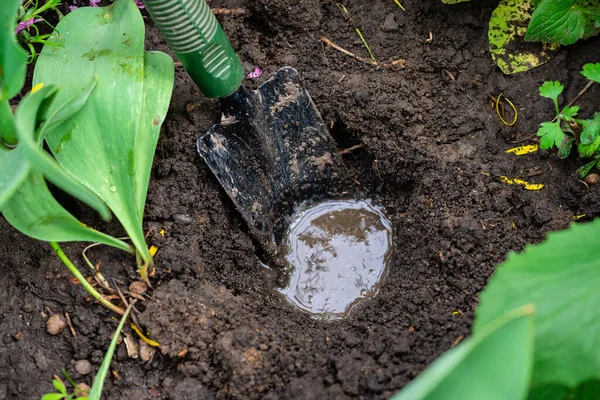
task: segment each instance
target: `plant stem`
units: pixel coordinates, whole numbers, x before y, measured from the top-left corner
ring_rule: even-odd
[[[57,242],[49,242],[51,247],[55,251],[57,255],[75,277],[92,296],[102,304],[106,307],[120,315],[124,315],[124,310],[108,301],[98,292],[92,286],[79,271],[77,268],[70,260],[63,251]]]
[[[559,107],[558,100],[556,97],[555,99],[553,99],[554,101],[556,112],[557,117],[560,113],[560,109]]]
[[[8,100],[0,100],[0,137],[4,143],[11,145],[17,144],[17,137],[16,126],[13,114]]]

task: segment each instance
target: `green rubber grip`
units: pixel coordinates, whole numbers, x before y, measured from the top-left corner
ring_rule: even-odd
[[[185,69],[205,96],[212,98],[226,97],[234,92],[240,86],[244,76],[243,67],[219,23],[205,0],[144,0],[145,5],[153,20],[160,30]]]

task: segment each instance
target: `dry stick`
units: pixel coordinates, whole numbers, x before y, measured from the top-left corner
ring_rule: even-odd
[[[343,155],[351,152],[355,150],[363,147],[363,144],[358,144],[342,150],[337,153],[339,155]]]
[[[212,11],[214,15],[231,15],[236,16],[245,15],[249,12],[246,9],[242,8],[236,8],[232,9],[224,8],[213,8]]]
[[[514,141],[508,142],[510,144],[515,144],[523,142],[528,140],[536,136],[537,132],[534,133],[522,139]]]
[[[578,94],[574,99],[567,104],[567,107],[569,107],[573,105],[576,101],[580,99],[582,95],[586,93],[589,88],[593,85],[593,83],[595,82],[590,80],[586,85]],[[556,121],[557,117],[556,117],[550,122],[552,122]]]
[[[116,281],[114,279],[113,282],[114,283],[117,290],[117,292],[119,296],[127,308],[129,308],[129,303],[125,298]],[[131,316],[136,326],[141,326],[138,321],[136,315],[134,311],[138,311],[133,307],[132,306]],[[136,301],[135,298],[132,302],[133,305]]]
[[[401,59],[396,60],[389,64],[381,63],[368,59],[363,58],[337,45],[327,38],[322,36],[321,41],[327,45],[337,50],[346,55],[355,59],[360,62],[370,65],[375,66],[382,66],[386,68],[394,66],[398,66],[403,69],[406,61],[407,60]]]

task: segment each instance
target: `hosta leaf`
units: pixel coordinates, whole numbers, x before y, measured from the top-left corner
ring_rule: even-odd
[[[8,222],[22,233],[39,240],[60,242],[67,241],[85,241],[102,243],[130,252],[130,247],[124,242],[90,228],[81,223],[61,206],[54,198],[50,192],[40,171],[32,169],[25,180],[16,192],[0,210]]]
[[[17,11],[20,4],[20,0],[2,0],[2,5],[0,8],[0,101],[10,99],[18,93],[24,84],[26,68],[27,53],[17,44],[14,32],[16,23]]]
[[[147,182],[142,184],[138,180],[148,175],[160,123],[165,115],[170,97],[172,81],[172,61],[169,67],[163,55],[144,55],[144,22],[134,2],[127,0],[117,0],[112,6],[101,8],[79,8],[65,17],[56,27],[59,32],[70,33],[51,39],[64,47],[45,46],[38,60],[34,77],[35,82],[53,83],[61,87],[54,104],[60,105],[77,93],[96,76],[97,82],[96,88],[80,111],[47,136],[47,143],[60,164],[72,175],[102,198],[122,224],[143,260],[151,263],[142,228],[140,204],[146,195]],[[139,136],[151,134],[148,139]],[[55,74],[58,68],[62,74]]]
[[[65,191],[96,209],[106,220],[110,219],[110,212],[100,198],[64,171],[51,156],[41,149],[40,138],[33,133],[39,119],[39,107],[50,97],[54,96],[57,89],[49,84],[35,92],[29,94],[20,102],[15,118],[19,142],[17,149],[13,151],[18,153],[35,168],[44,172],[45,177]],[[43,132],[48,131],[47,127],[56,127],[60,121],[65,119],[79,110],[87,100],[94,86],[92,81],[84,91],[68,101],[47,118],[38,131]]]
[[[578,39],[584,39],[596,34],[600,31],[600,6],[597,0],[542,0],[534,11],[524,40],[548,42],[564,45],[574,44]]]
[[[509,400],[526,399],[531,373],[534,349],[533,336],[534,328],[532,315],[533,307],[527,306],[509,312],[492,322],[475,335],[443,355],[391,400]]]
[[[526,304],[535,304],[535,355],[533,379],[533,386],[548,384],[560,384],[572,388],[585,381],[597,377],[600,370],[600,309],[598,305],[600,301],[600,248],[597,242],[600,231],[600,220],[596,219],[592,223],[572,225],[568,230],[549,234],[547,240],[539,245],[527,246],[522,254],[512,253],[497,270],[480,296],[480,305],[477,310],[474,326],[474,335],[484,331],[489,323],[509,311]]]
[[[583,66],[582,75],[588,79],[600,83],[600,62],[596,63],[590,63],[586,64]]]
[[[493,60],[505,74],[511,74],[526,71],[547,62],[558,47],[535,43],[529,43],[524,41],[526,25],[530,19],[534,4],[529,0],[502,0],[492,14],[488,27],[489,47]]]
[[[567,137],[567,136],[562,130],[560,124],[560,120],[555,122],[545,122],[541,123],[540,127],[537,133],[537,136],[541,137],[540,142],[540,149],[549,149],[555,146],[559,148]]]
[[[6,148],[0,144],[0,171],[2,171],[0,174],[0,210],[3,206],[14,193],[25,179],[31,167],[29,163],[25,160],[19,152]]]

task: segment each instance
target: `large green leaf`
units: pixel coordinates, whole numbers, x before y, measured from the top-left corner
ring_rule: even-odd
[[[535,304],[535,355],[533,385],[560,384],[573,388],[584,381],[597,377],[600,370],[600,298],[600,247],[597,240],[600,235],[600,220],[596,219],[592,223],[572,225],[568,230],[549,234],[547,240],[540,245],[528,246],[522,254],[509,254],[507,261],[498,268],[480,297],[480,305],[477,310],[474,326],[475,335],[484,331],[489,323],[508,311],[525,304]]]
[[[95,76],[98,84],[82,110],[48,135],[47,143],[60,164],[71,174],[102,198],[122,224],[143,260],[151,263],[151,257],[146,246],[141,223],[143,210],[140,205],[145,199],[148,177],[160,124],[164,118],[170,97],[173,77],[172,61],[167,62],[165,56],[155,54],[144,56],[144,22],[134,2],[127,0],[117,0],[112,6],[101,8],[80,8],[69,14],[58,24],[57,29],[63,35],[51,39],[62,47],[45,46],[36,65],[34,82],[54,83],[61,88],[54,103],[59,105],[77,93]]]
[[[514,400],[525,399],[527,395],[533,361],[534,346],[533,337],[534,328],[532,314],[534,310],[532,306],[525,306],[509,312],[490,323],[473,336],[442,356],[398,394],[391,399],[396,400]]]
[[[492,14],[489,24],[488,32],[490,52],[494,61],[505,74],[511,74],[526,71],[547,62],[558,47],[541,44],[528,43],[524,41],[527,21],[530,21],[533,4],[531,0],[502,0]]]
[[[564,45],[574,44],[577,40],[587,38],[600,32],[600,3],[596,0],[542,0],[533,12],[531,20],[527,29],[525,40],[548,42]]]
[[[0,6],[0,101],[7,100],[16,95],[22,87],[25,79],[26,67],[27,53],[17,44],[14,33],[16,23],[17,11],[20,4],[20,0],[2,0],[2,6]]]

